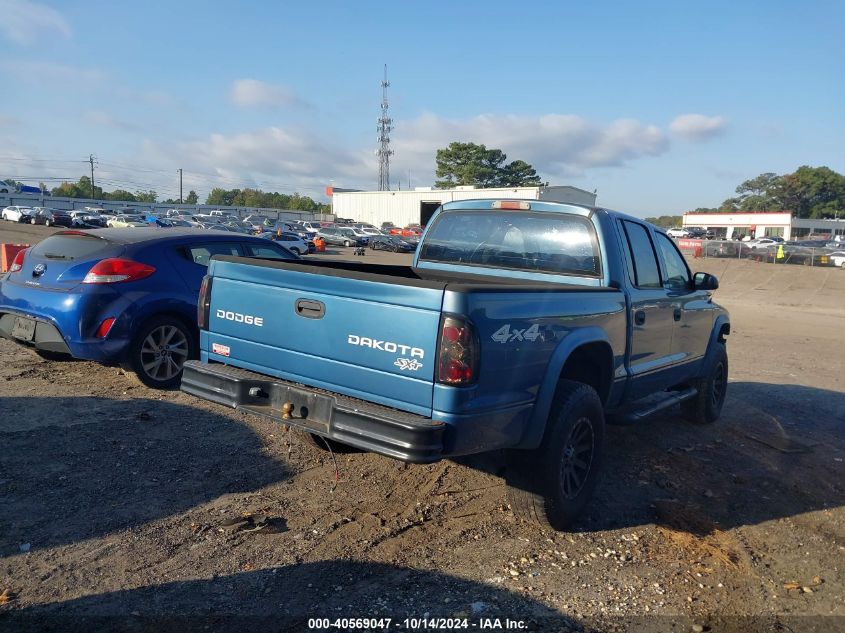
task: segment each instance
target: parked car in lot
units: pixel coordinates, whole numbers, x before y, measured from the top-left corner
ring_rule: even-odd
[[[264,232],[259,237],[271,240],[276,242],[298,255],[304,255],[315,251],[315,247],[312,240],[311,245],[305,240],[298,235],[293,233]]]
[[[107,219],[103,216],[97,213],[85,210],[75,210],[70,212],[71,220],[71,226],[77,228],[102,228],[107,226]]]
[[[776,237],[764,237],[753,239],[744,244],[753,250],[759,248],[765,248],[769,246],[776,245],[784,242],[783,238],[775,236]]]
[[[6,206],[2,211],[2,219],[6,221],[19,222],[24,222],[29,221],[33,211],[31,207],[16,205]]]
[[[115,215],[107,220],[107,226],[111,228],[137,228],[146,227],[147,225],[142,216],[136,215]]]
[[[734,257],[732,258],[746,257],[753,250],[745,243],[729,240],[720,240],[705,243],[704,254],[707,257]]]
[[[690,237],[690,232],[685,228],[678,227],[674,227],[667,230],[666,233],[669,237],[676,238],[685,238]]]
[[[369,240],[369,247],[373,250],[385,250],[395,252],[413,252],[417,246],[398,236],[394,235],[378,235],[376,236],[371,236]]]
[[[344,227],[323,227],[317,235],[323,238],[327,245],[339,245],[347,247],[358,246],[364,246],[367,244],[369,237],[361,237],[356,235],[350,228]]]
[[[828,256],[829,258],[829,265],[841,268],[841,269],[845,270],[845,250],[832,251]]]
[[[103,362],[119,362],[136,373],[140,380],[151,387],[167,388],[178,384],[185,360],[197,357],[198,339],[196,308],[200,285],[211,255],[233,255],[281,260],[296,260],[296,256],[278,244],[255,237],[189,229],[160,230],[151,226],[131,229],[63,230],[16,255],[9,274],[0,281],[0,336],[31,347],[43,354],[59,354]]]
[[[688,238],[699,239],[714,239],[714,233],[712,230],[706,229],[699,227],[690,227],[686,229],[688,233]]]
[[[42,207],[34,207],[32,215],[30,217],[30,222],[34,225],[39,224],[47,226],[60,226],[71,227],[73,219],[67,211]]]

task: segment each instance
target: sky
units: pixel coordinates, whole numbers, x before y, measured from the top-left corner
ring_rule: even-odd
[[[266,2],[0,0],[0,177],[54,184],[90,173],[88,156],[97,156],[95,180],[106,189],[157,190],[160,199],[179,196],[179,169],[183,169],[184,193],[196,189],[202,201],[213,186],[299,192],[325,202],[325,186],[374,190],[378,185],[377,130],[385,63],[390,83],[387,93],[394,129],[391,135],[391,189],[433,185],[436,151],[454,141],[480,143],[532,164],[545,182],[597,191],[597,204],[645,217],[720,205],[742,181],[764,172],[788,173],[805,164],[845,172],[845,83],[843,79],[845,2],[826,1],[608,2],[455,1],[397,2]]]

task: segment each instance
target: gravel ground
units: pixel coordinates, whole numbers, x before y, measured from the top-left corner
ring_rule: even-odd
[[[694,267],[718,274],[723,285],[714,297],[731,311],[734,331],[729,339],[731,385],[722,420],[704,429],[681,422],[675,409],[634,427],[609,427],[605,473],[589,511],[570,533],[546,533],[517,520],[508,508],[498,455],[414,467],[362,452],[331,456],[277,425],[181,394],[148,390],[118,368],[77,361],[51,362],[2,339],[0,347],[0,630],[237,630],[246,625],[275,630],[316,630],[309,618],[373,618],[371,629],[416,630],[453,622],[406,622],[406,618],[451,617],[473,629],[508,630],[507,618],[530,630],[789,631],[845,629],[845,437],[845,356],[845,272],[720,260],[694,262]],[[53,229],[0,225],[0,242],[37,241]],[[368,253],[367,261],[407,261],[407,256]]]

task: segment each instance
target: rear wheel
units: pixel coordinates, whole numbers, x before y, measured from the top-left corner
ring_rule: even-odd
[[[346,247],[351,247],[352,245],[352,243],[348,240],[347,240],[342,244]]]
[[[719,342],[715,351],[713,359],[708,368],[706,376],[691,383],[698,391],[697,395],[681,404],[681,411],[684,418],[690,422],[697,424],[709,424],[715,422],[719,416],[727,394],[728,378],[728,360],[725,343]]]
[[[604,434],[604,414],[601,400],[593,387],[573,381],[563,380],[558,384],[541,447],[530,451],[515,451],[507,472],[508,496],[514,513],[521,518],[547,528],[563,531],[581,512],[593,494],[602,461]]]
[[[32,225],[36,225],[37,223],[35,217],[31,218],[30,222]]]
[[[45,226],[48,227],[52,226],[52,224],[51,220],[47,219],[45,221]],[[35,223],[33,219],[33,224]]]
[[[174,317],[163,316],[153,318],[146,322],[130,346],[127,368],[134,372],[140,381],[149,387],[161,389],[171,388],[180,384],[184,362],[196,356],[197,347],[193,333],[182,321]]]

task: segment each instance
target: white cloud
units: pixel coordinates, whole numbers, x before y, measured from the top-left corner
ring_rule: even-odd
[[[331,179],[359,183],[374,180],[373,173],[377,174],[377,166],[372,151],[362,152],[349,151],[332,142],[324,142],[315,136],[300,129],[284,129],[277,126],[231,135],[217,134],[191,141],[172,143],[146,141],[138,159],[148,164],[175,168],[185,167],[185,182],[195,189],[207,191],[212,187],[235,188],[253,187],[284,192],[299,191],[317,198]]]
[[[9,59],[0,60],[0,69],[16,76],[22,81],[42,86],[46,83],[66,85],[76,85],[85,84],[89,86],[103,83],[107,77],[106,73],[97,69],[84,68],[49,62]]]
[[[102,111],[89,111],[84,114],[83,119],[87,122],[97,126],[110,128],[125,131],[134,132],[141,131],[142,127],[135,123],[118,119]]]
[[[40,36],[44,36],[57,34],[66,37],[70,37],[72,33],[70,25],[58,11],[47,6],[26,0],[0,0],[0,31],[11,40],[20,44],[31,44],[36,42]]]
[[[291,90],[284,86],[271,84],[253,79],[238,79],[233,82],[229,95],[232,102],[238,107],[266,107],[270,108],[289,107],[311,107]]]
[[[725,132],[728,124],[727,119],[721,116],[707,116],[699,114],[685,114],[677,117],[671,122],[670,127],[671,131],[676,135],[690,141],[704,141],[720,135]]]
[[[522,159],[533,165],[543,179],[558,184],[591,168],[622,166],[642,158],[662,154],[669,149],[669,140],[664,132],[655,126],[628,119],[621,119],[602,125],[574,115],[553,114],[536,117],[505,115],[482,115],[468,119],[445,119],[430,113],[410,121],[397,120],[393,146],[395,154],[391,162],[395,181],[411,170],[414,184],[433,184],[436,150],[454,141],[474,142],[501,149],[508,155],[508,160]],[[339,186],[375,188],[378,172],[375,146],[345,147],[337,139],[325,140],[308,129],[271,127],[231,135],[215,134],[187,142],[147,141],[141,154],[146,163],[176,168],[191,165],[193,170],[207,175],[195,185],[206,190],[212,186],[231,188],[249,186],[286,191],[298,190],[315,196],[331,179]],[[213,179],[208,174],[221,179],[212,185]]]
[[[656,156],[668,150],[669,140],[659,128],[630,119],[620,119],[603,126],[576,115],[549,114],[536,117],[487,114],[464,120],[445,119],[429,113],[409,122],[396,122],[395,143],[396,158],[404,164],[408,160],[429,173],[433,172],[435,151],[453,141],[472,142],[503,150],[510,160],[521,159],[533,165],[544,179],[583,173],[587,168],[618,166],[645,156]]]

